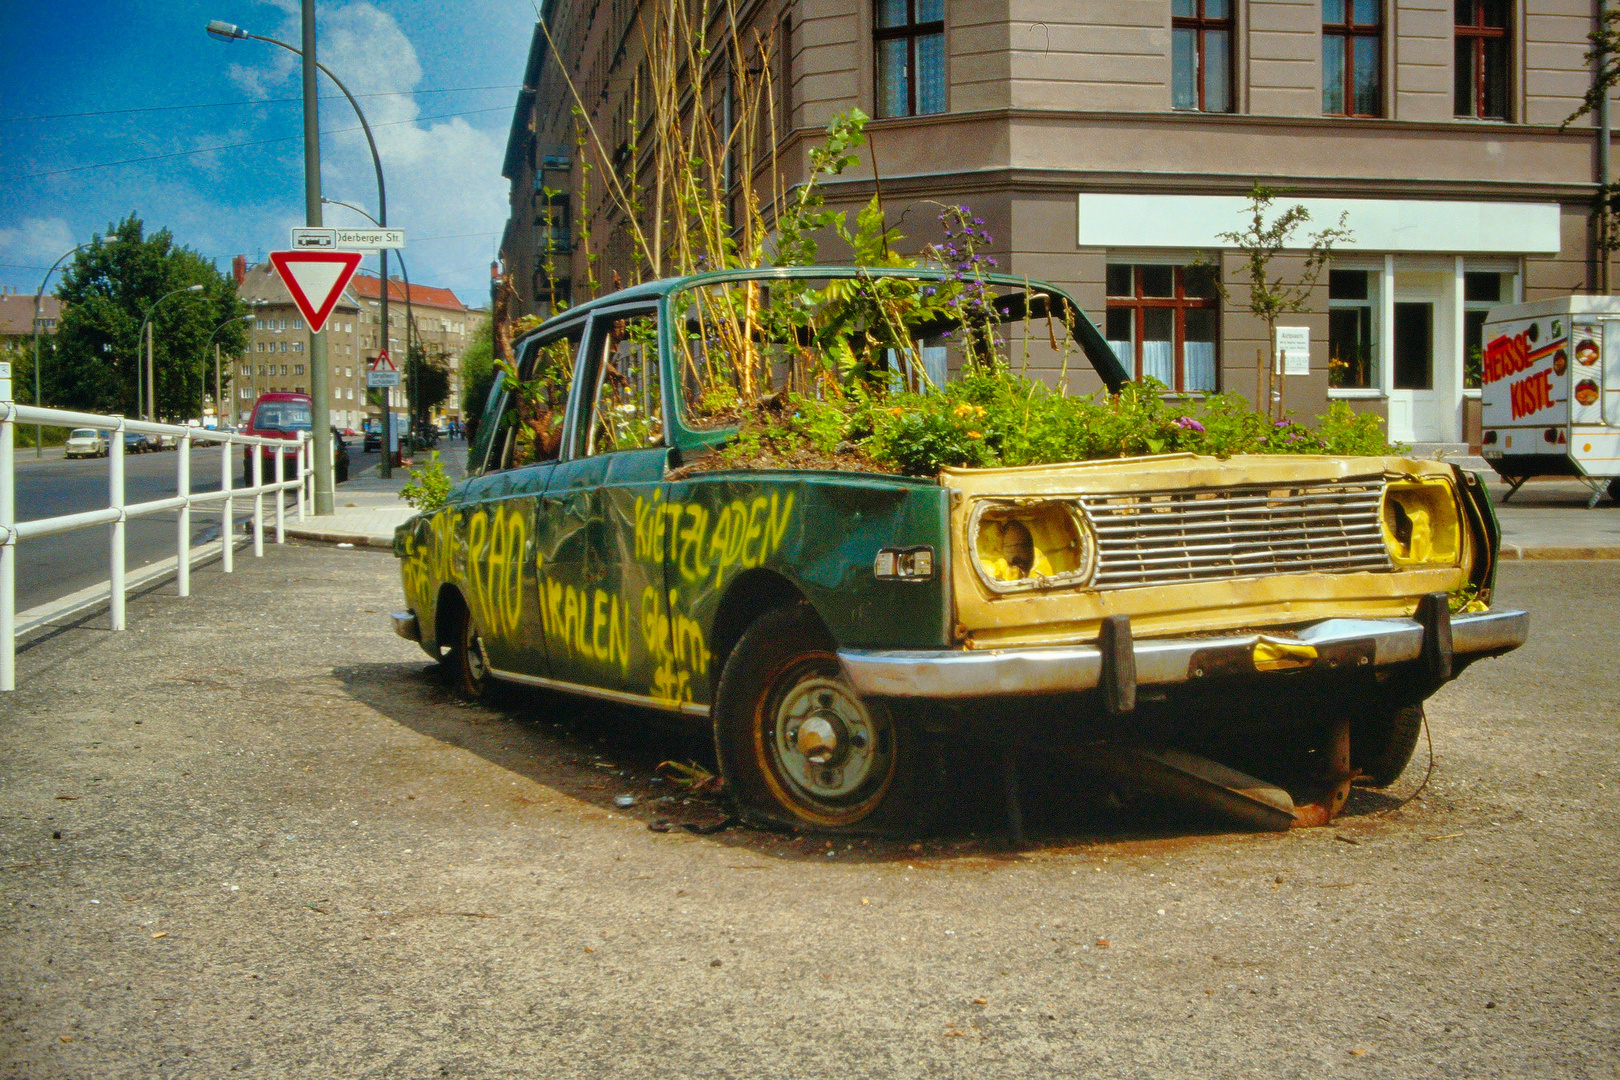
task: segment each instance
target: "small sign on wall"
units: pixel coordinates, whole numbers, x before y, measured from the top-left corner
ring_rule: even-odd
[[[1291,327],[1279,326],[1275,328],[1277,357],[1282,371],[1285,375],[1308,375],[1310,371],[1310,327]]]

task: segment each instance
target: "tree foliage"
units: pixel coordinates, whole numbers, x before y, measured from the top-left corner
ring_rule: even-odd
[[[421,428],[430,424],[432,411],[444,403],[449,397],[450,376],[442,348],[432,346],[432,352],[421,344],[413,342],[409,350],[404,375],[409,387],[413,412],[412,419],[414,427]]]
[[[470,444],[482,415],[494,378],[493,318],[484,318],[476,326],[470,343],[461,356],[461,409]]]
[[[138,416],[137,365],[145,355],[138,335],[144,318],[152,312],[156,410],[159,419],[182,419],[199,415],[205,379],[212,391],[212,338],[229,354],[245,348],[245,307],[237,297],[234,281],[193,249],[177,244],[168,228],[147,235],[143,221],[132,213],[80,250],[64,274],[56,293],[63,305],[53,357],[41,377],[47,405]],[[180,292],[153,308],[166,294],[200,284],[200,293]]]

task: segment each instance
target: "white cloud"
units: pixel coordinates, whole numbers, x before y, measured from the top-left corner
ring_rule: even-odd
[[[27,266],[46,267],[76,244],[73,231],[66,219],[59,217],[24,219],[13,227],[0,228],[0,261]]]
[[[504,124],[491,131],[478,130],[461,117],[422,121],[419,99],[406,93],[418,87],[424,75],[416,49],[393,16],[367,0],[327,6],[321,14],[319,57],[359,99],[376,139],[388,189],[389,225],[406,230],[409,238],[453,236],[463,238],[407,247],[405,252],[414,282],[453,287],[465,302],[479,303],[489,255],[495,249],[508,212],[508,185],[500,175],[504,146]],[[323,193],[329,198],[352,202],[375,214],[377,194],[372,158],[362,133],[356,130],[323,138]],[[232,68],[231,78],[255,96],[296,91],[295,57],[275,49],[288,61],[267,57],[256,67]],[[359,127],[346,101],[323,101],[322,124],[327,131]],[[297,40],[296,8],[282,6],[289,13],[279,36]],[[353,212],[330,206],[325,209],[335,224],[355,223]],[[323,76],[323,95],[333,91]]]

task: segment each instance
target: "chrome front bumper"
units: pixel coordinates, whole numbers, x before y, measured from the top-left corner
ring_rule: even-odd
[[[1425,639],[1450,638],[1440,679],[1451,677],[1451,655],[1462,659],[1510,651],[1526,641],[1530,617],[1523,611],[1497,610],[1449,617],[1449,635],[1412,618],[1325,620],[1286,635],[1254,633],[1215,637],[1125,640],[1135,660],[1132,687],[1184,684],[1219,675],[1267,676],[1255,666],[1255,649],[1263,640],[1309,645],[1316,650],[1316,658],[1287,668],[1291,672],[1341,670],[1347,667],[1380,666],[1427,660],[1436,653],[1434,644],[1425,649]],[[1101,644],[975,651],[957,650],[912,651],[843,649],[838,654],[851,683],[863,694],[872,696],[959,699],[1085,691],[1100,688],[1122,664],[1105,662],[1105,648]]]
[[[421,635],[419,621],[414,612],[391,612],[391,617],[394,629],[397,635],[410,641],[421,642]]]

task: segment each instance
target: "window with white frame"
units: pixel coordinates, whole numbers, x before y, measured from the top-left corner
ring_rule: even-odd
[[[1469,270],[1464,272],[1464,330],[1463,351],[1464,389],[1477,389],[1481,388],[1482,364],[1483,328],[1489,309],[1499,304],[1514,302],[1515,275],[1511,273]]]
[[[1381,271],[1362,269],[1330,269],[1329,274],[1329,328],[1328,369],[1330,390],[1374,390],[1379,386],[1378,332],[1380,308]]]

